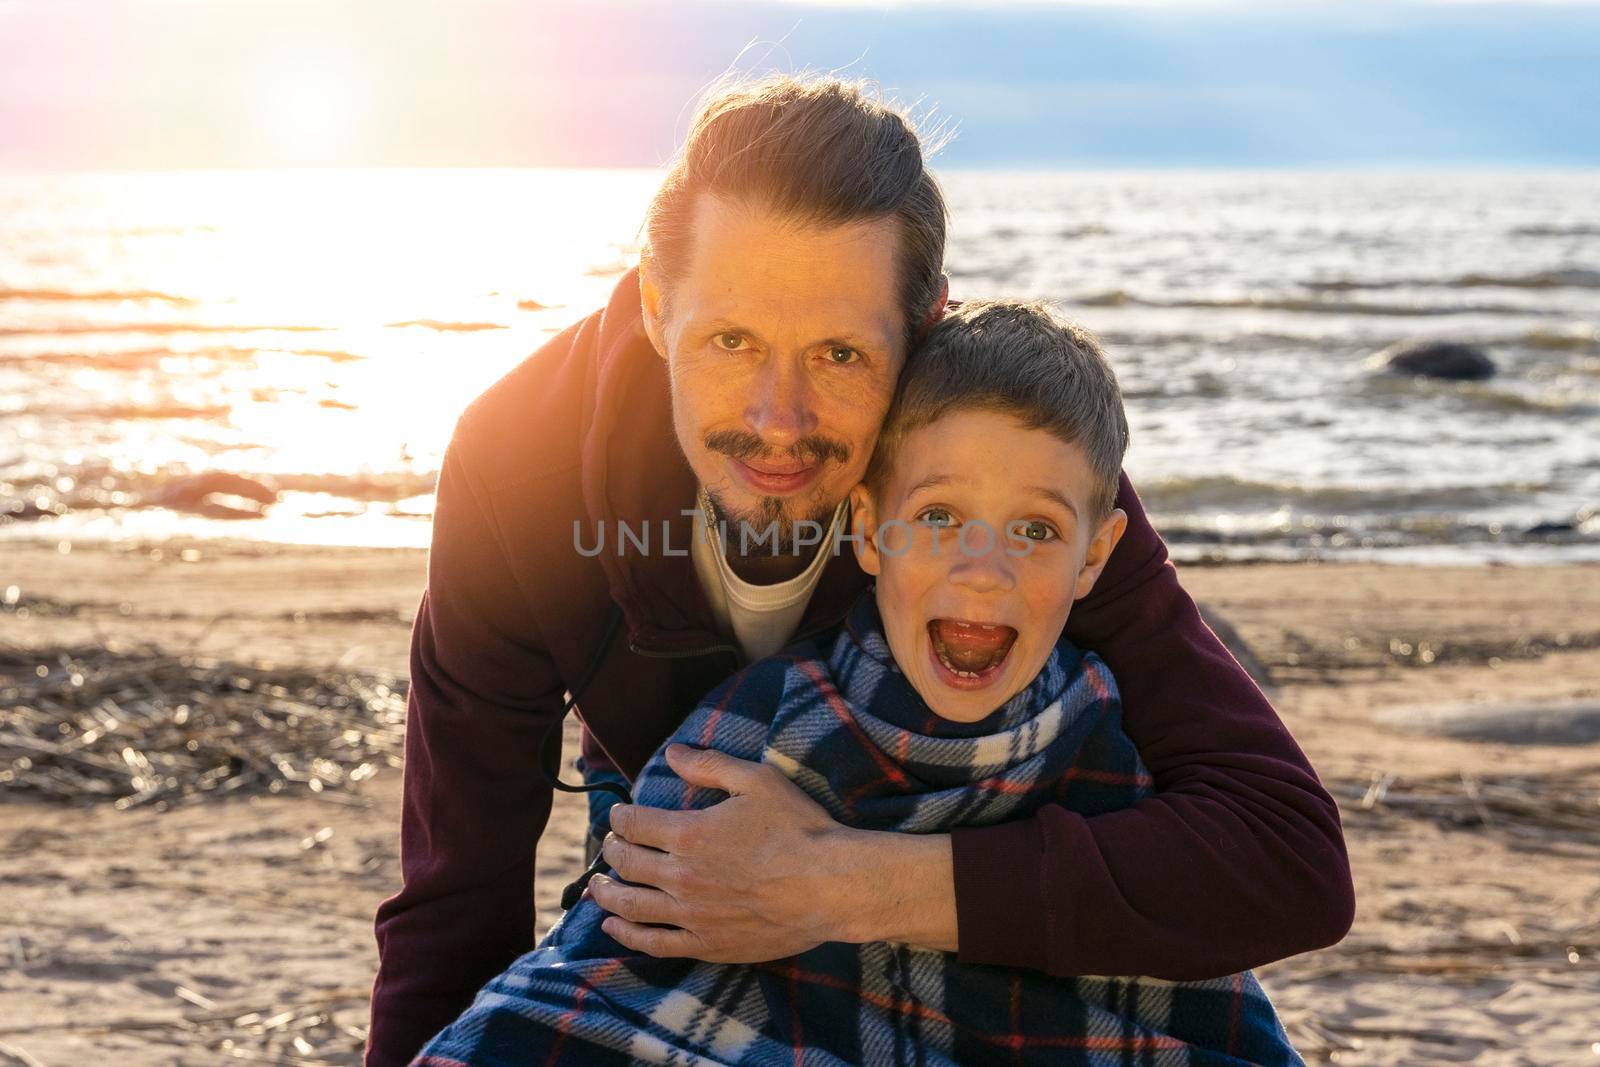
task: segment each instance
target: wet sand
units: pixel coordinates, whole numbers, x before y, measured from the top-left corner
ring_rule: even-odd
[[[1184,568],[1185,586],[1235,628],[1272,679],[1275,704],[1342,804],[1360,900],[1355,928],[1343,944],[1259,970],[1307,1061],[1352,1064],[1438,1063],[1541,1064],[1600,1063],[1600,743],[1560,744],[1562,716],[1537,745],[1441,736],[1438,724],[1460,716],[1392,714],[1405,707],[1516,702],[1600,703],[1600,566],[1440,568],[1292,564]],[[398,771],[383,770],[354,796],[256,796],[183,805],[166,812],[52,804],[0,792],[0,1064],[357,1063],[373,966],[372,909],[397,886]],[[401,672],[425,565],[423,553],[206,543],[117,548],[0,543],[0,594],[17,585],[17,604],[0,609],[0,644],[41,649],[139,641],[228,660]],[[540,855],[539,928],[554,920],[556,894],[579,865],[583,800],[560,795]],[[295,1046],[295,1027],[316,1038]]]

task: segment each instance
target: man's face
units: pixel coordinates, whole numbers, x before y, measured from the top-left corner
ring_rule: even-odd
[[[865,470],[904,359],[904,331],[897,290],[897,225],[891,218],[829,227],[798,223],[761,207],[701,196],[693,209],[691,250],[680,274],[666,280],[645,278],[643,296],[647,331],[668,362],[676,436],[692,468],[723,519],[763,529],[775,520],[786,543],[797,520],[825,521]]]

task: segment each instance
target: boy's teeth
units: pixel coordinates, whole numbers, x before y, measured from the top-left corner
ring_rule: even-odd
[[[928,624],[930,638],[941,663],[959,677],[976,678],[1003,661],[1016,637],[1016,631],[1007,626],[936,619]]]

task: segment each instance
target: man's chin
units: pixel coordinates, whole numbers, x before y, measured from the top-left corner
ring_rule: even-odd
[[[709,491],[717,522],[726,525],[730,552],[741,553],[741,543],[762,554],[770,553],[775,531],[780,554],[814,551],[819,538],[828,528],[839,501],[828,502],[824,494],[812,493],[790,497],[758,496],[739,489]],[[806,544],[797,543],[802,536]]]

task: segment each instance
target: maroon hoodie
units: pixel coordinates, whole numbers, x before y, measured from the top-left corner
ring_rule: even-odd
[[[577,701],[586,752],[633,777],[706,691],[739,667],[738,652],[718,636],[688,553],[696,481],[674,438],[665,365],[643,334],[636,273],[620,280],[607,307],[558,335],[478,398],[460,418],[440,471],[427,585],[414,626],[405,755],[401,890],[377,911],[379,954],[367,1063],[401,1065],[468,1004],[479,987],[534,944],[533,886],[537,843],[551,811],[551,789],[540,772],[539,745],[559,717],[567,686],[594,668]],[[1062,974],[1142,974],[1181,980],[1227,974],[1336,942],[1353,920],[1353,891],[1336,807],[1268,701],[1201,620],[1125,477],[1118,497],[1129,526],[1092,594],[1073,607],[1067,635],[1105,658],[1121,688],[1126,728],[1155,779],[1157,794],[1123,811],[1086,818],[1054,805],[1023,821],[953,834],[960,959]],[[800,626],[801,636],[835,625],[868,581],[848,551],[829,561]],[[616,549],[617,523],[649,531],[649,552]],[[622,610],[623,629],[598,658],[613,604]],[[599,555],[580,554],[575,538],[590,552],[603,525],[608,539]]]

